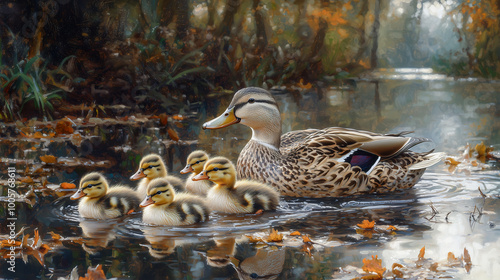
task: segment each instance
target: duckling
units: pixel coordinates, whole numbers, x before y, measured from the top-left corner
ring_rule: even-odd
[[[114,186],[110,188],[108,183],[104,176],[97,172],[93,172],[86,175],[81,179],[78,191],[70,197],[73,200],[83,198],[79,203],[78,209],[81,216],[85,218],[102,219],[108,219],[122,216],[128,213],[132,210],[138,209],[139,201],[135,192],[135,191],[125,186]]]
[[[173,176],[168,175],[167,169],[161,157],[157,154],[150,154],[143,157],[140,161],[139,168],[135,174],[129,178],[134,181],[143,178],[138,185],[136,191],[138,196],[140,200],[144,199],[147,195],[147,187],[151,180],[161,177],[167,178],[177,192],[181,192],[185,191],[184,184],[180,178]]]
[[[193,180],[209,180],[217,184],[210,189],[207,195],[208,205],[212,211],[231,213],[254,213],[259,210],[272,210],[276,209],[279,203],[279,193],[274,189],[266,184],[253,181],[244,180],[236,181],[236,172],[234,164],[228,159],[223,157],[216,157],[209,160],[204,166],[204,170],[194,177]]]
[[[146,197],[140,204],[141,207],[146,207],[143,211],[143,222],[151,224],[175,226],[184,225],[189,225],[208,220],[209,214],[210,211],[204,202],[200,197],[186,193],[182,193],[176,194],[173,186],[166,178],[156,178],[149,183]]]
[[[207,180],[197,181],[193,181],[192,178],[201,172],[205,163],[209,158],[208,154],[205,151],[199,150],[194,151],[188,156],[186,166],[179,173],[184,174],[191,172],[193,173],[187,178],[185,183],[185,187],[188,192],[205,197],[211,187],[211,183]]]

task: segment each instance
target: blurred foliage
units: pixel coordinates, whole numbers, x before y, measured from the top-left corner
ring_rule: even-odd
[[[95,0],[38,0],[34,1],[8,1],[0,5],[5,12],[1,14],[1,54],[4,119],[20,117],[11,109],[14,105],[5,90],[12,90],[41,111],[49,111],[38,115],[49,118],[53,100],[63,96],[48,88],[44,70],[56,68],[67,73],[66,77],[77,77],[70,86],[75,88],[72,94],[68,94],[64,102],[72,103],[125,104],[135,111],[178,113],[189,109],[188,104],[202,100],[207,92],[251,86],[272,87],[293,85],[302,79],[304,84],[339,80],[356,76],[375,67],[427,67],[432,64],[436,70],[455,76],[478,76],[495,79],[499,72],[499,1],[429,1],[415,0],[400,2],[344,0],[340,1],[314,0],[277,1],[265,0],[140,0],[99,1]],[[452,23],[456,42],[439,41],[439,33],[431,35],[424,28],[424,16],[433,11],[444,10],[439,27]],[[40,60],[32,64],[31,74],[20,73],[19,61],[28,62],[36,56]],[[24,86],[14,88],[9,86],[13,78]],[[64,58],[74,57],[64,65]],[[457,47],[445,49],[448,43]],[[439,51],[431,50],[439,44]],[[45,66],[38,68],[42,60]]]

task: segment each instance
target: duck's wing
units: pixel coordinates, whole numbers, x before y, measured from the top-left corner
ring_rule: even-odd
[[[298,145],[301,145],[308,136],[320,130],[318,129],[308,129],[304,130],[298,130],[289,132],[282,135],[281,137],[280,152],[283,154],[287,154],[290,150],[294,148]]]
[[[297,162],[301,165],[310,168],[314,168],[318,166],[328,165],[328,161],[347,162],[354,166],[359,166],[364,172],[369,173],[376,164],[382,159],[396,157],[410,148],[418,144],[429,140],[425,138],[402,137],[406,133],[385,135],[366,131],[335,127],[312,131],[309,135],[289,146],[288,152],[285,156],[293,162]]]

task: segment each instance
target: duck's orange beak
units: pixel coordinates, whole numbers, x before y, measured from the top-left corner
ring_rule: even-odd
[[[194,170],[191,166],[191,164],[190,166],[189,164],[185,166],[184,169],[183,169],[179,172],[182,174],[186,174],[190,172],[193,172]]]
[[[230,108],[228,108],[223,114],[216,118],[203,124],[202,128],[205,129],[217,129],[226,127],[236,123],[240,123],[241,119],[236,117],[234,111],[234,107]]]
[[[139,206],[142,207],[146,207],[150,205],[156,203],[152,200],[151,196],[146,196],[146,198],[141,202]]]
[[[192,178],[193,181],[206,180],[208,180],[209,179],[208,174],[207,176],[203,170],[202,172],[201,172]]]
[[[83,189],[80,189],[70,197],[71,200],[75,200],[85,196],[86,194],[81,190]]]
[[[132,181],[138,180],[142,178],[146,177],[146,176],[143,171],[142,169],[139,169],[135,174],[130,177],[130,180],[134,180]]]

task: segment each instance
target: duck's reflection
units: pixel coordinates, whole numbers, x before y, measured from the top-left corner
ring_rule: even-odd
[[[282,273],[285,262],[285,250],[274,247],[268,247],[256,249],[254,245],[248,243],[248,239],[244,237],[236,239],[235,237],[227,237],[229,238],[215,239],[215,246],[206,252],[207,264],[213,267],[220,268],[230,265],[236,270],[239,279],[275,279]]]
[[[146,246],[151,256],[157,259],[162,259],[174,253],[176,248],[188,244],[192,244],[200,242],[197,238],[191,237],[182,237],[182,238],[174,236],[167,230],[171,228],[169,228],[158,226],[145,226],[142,230],[146,240],[150,243]]]
[[[96,254],[108,246],[108,243],[116,238],[116,235],[113,229],[117,226],[117,221],[112,219],[104,221],[102,220],[84,219],[81,220],[79,225],[82,230],[82,248],[88,253],[92,255]]]

